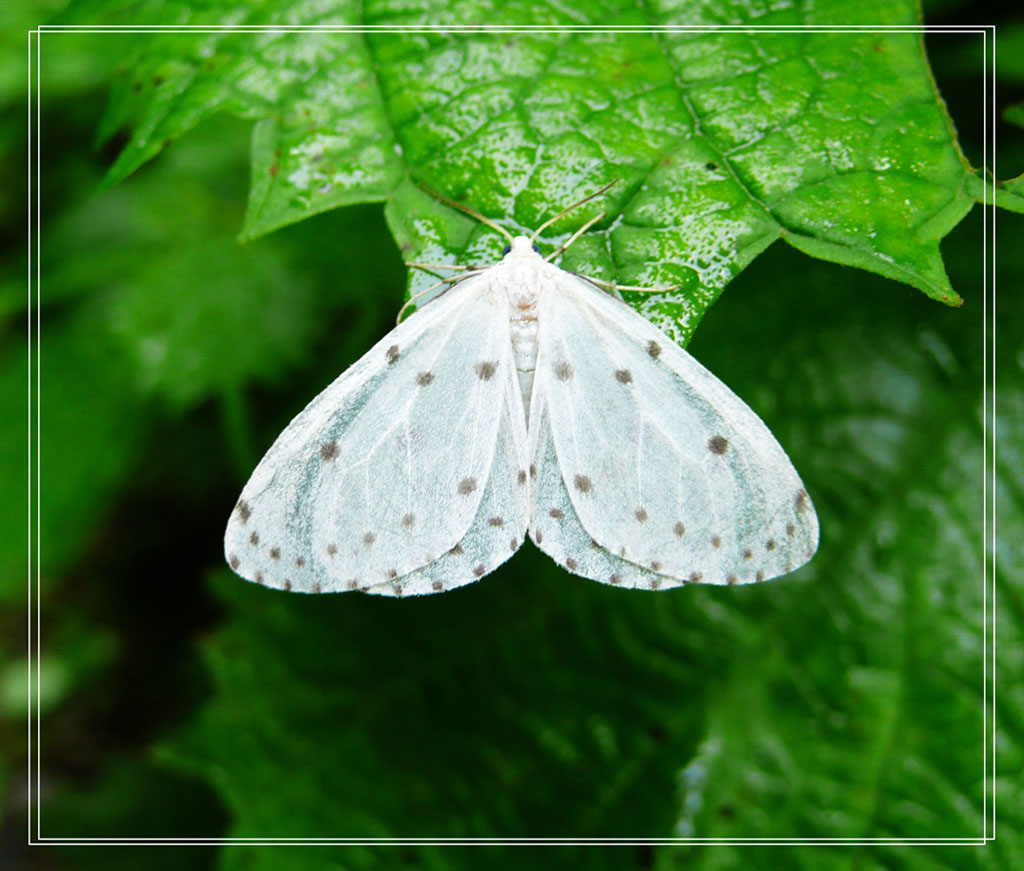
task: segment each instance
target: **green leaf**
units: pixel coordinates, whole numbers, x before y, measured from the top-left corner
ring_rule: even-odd
[[[977,390],[982,362],[977,328],[957,313],[905,297],[888,323],[849,301],[885,295],[885,283],[822,265],[801,271],[800,287],[790,280],[799,257],[782,249],[761,260],[707,320],[692,350],[760,412],[791,454],[818,506],[824,538],[817,558],[793,577],[752,588],[690,588],[663,595],[635,595],[568,577],[532,548],[480,583],[446,596],[409,600],[279,594],[219,573],[215,583],[231,618],[204,646],[215,684],[214,697],[163,756],[213,778],[234,815],[233,836],[804,836],[981,836],[982,772],[981,434]],[[654,867],[779,867],[725,848],[664,848]],[[1017,814],[1010,808],[999,856],[930,847],[936,866],[995,869],[1014,848]],[[409,847],[407,862],[420,867],[471,868],[469,857]],[[225,868],[274,868],[272,855],[243,848],[224,854]],[[857,848],[866,866],[915,867],[885,846]],[[1000,642],[1016,649],[1024,621],[1011,604],[1001,613]],[[1001,693],[1009,727],[1024,710],[1024,697],[1013,679]],[[346,855],[346,868],[379,867],[386,854],[362,849]],[[785,867],[833,867],[814,855],[786,850]],[[1015,771],[1022,747],[1010,730],[1003,749],[1008,772]],[[1014,487],[1014,453],[998,473],[1001,487]],[[642,867],[632,852],[597,867]],[[832,288],[832,294],[807,297],[804,283]],[[295,854],[294,868],[317,867],[317,858]],[[457,238],[458,227],[434,226],[441,238]],[[1020,434],[1003,434],[1024,457]],[[1023,503],[1005,508],[1019,523]]]
[[[994,204],[1011,212],[1024,213],[1024,174],[1016,178],[998,182],[994,185],[984,183],[980,177],[972,177],[969,181],[968,188],[976,200],[981,203]]]
[[[339,205],[388,199],[394,229],[416,254],[430,248],[451,261],[471,250],[494,251],[495,241],[440,246],[434,233],[448,208],[411,192],[410,177],[517,230],[531,228],[616,177],[622,182],[598,202],[559,221],[547,236],[553,246],[603,208],[607,215],[565,257],[567,267],[627,284],[672,289],[630,299],[650,318],[684,342],[727,283],[777,238],[813,256],[873,271],[917,287],[933,298],[959,305],[942,265],[938,243],[972,206],[965,184],[971,178],[915,33],[566,32],[233,32],[156,34],[141,40],[129,72],[117,83],[103,131],[129,126],[131,139],[110,172],[110,182],[123,178],[213,111],[226,111],[257,121],[252,146],[253,178],[243,236],[251,237]],[[215,22],[392,25],[513,21],[517,24],[607,22],[644,25],[714,23],[699,4],[616,8],[578,7],[572,16],[548,7],[408,7],[384,1],[361,8],[337,1],[314,18],[302,3],[217,0],[197,8],[157,3],[157,20],[192,25]],[[761,25],[825,23],[918,24],[917,5],[905,1],[869,9],[832,0],[813,6],[769,11],[753,1],[730,4],[728,21]],[[411,206],[432,218],[416,222],[404,214]]]

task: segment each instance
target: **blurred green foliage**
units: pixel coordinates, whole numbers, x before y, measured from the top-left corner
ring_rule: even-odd
[[[697,845],[532,852],[411,847],[290,850],[213,846],[175,851],[61,847],[37,864],[47,868],[432,868],[495,867],[996,869],[1024,867],[1024,605],[1018,585],[1024,560],[1024,396],[1020,331],[1021,217],[1000,213],[1000,339],[994,359],[983,358],[983,234],[979,210],[952,229],[982,187],[959,155],[981,162],[977,37],[930,36],[928,66],[912,38],[681,38],[660,49],[651,38],[574,40],[554,51],[534,37],[299,37],[44,35],[39,379],[42,833],[46,836],[447,836],[970,838],[984,833],[982,501],[995,495],[1000,525],[994,630],[999,637],[998,840],[987,846],[748,847]],[[723,254],[721,282],[690,268],[665,275],[698,277],[648,313],[678,319],[691,351],[761,414],[793,458],[821,513],[819,555],[801,572],[759,588],[626,592],[572,578],[529,547],[483,582],[444,596],[396,601],[357,596],[288,596],[244,583],[222,566],[220,535],[241,483],[283,424],[390,326],[406,289],[402,256],[492,257],[492,237],[415,188],[410,177],[467,200],[510,226],[535,224],[611,174],[625,178],[619,210],[645,177],[653,180],[635,213],[617,211],[573,252],[572,267],[654,283],[653,261],[694,265],[726,226],[740,243]],[[24,831],[25,508],[26,332],[23,85],[7,51],[0,72],[3,223],[11,242],[0,265],[0,395],[12,413],[0,421],[0,529],[0,735],[7,868],[38,859],[15,849]],[[817,173],[824,143],[852,141],[865,118],[915,120],[924,132],[896,135],[912,170],[871,182],[872,204]],[[236,4],[77,2],[64,20],[220,21]],[[1024,166],[1014,114],[1022,80],[1008,51],[998,145],[1002,177]],[[999,462],[983,458],[984,372],[997,366]],[[393,20],[395,4],[333,4],[334,20]],[[732,161],[724,139],[743,116],[762,144]],[[876,165],[893,140],[865,136],[842,158]],[[914,21],[913,6],[868,4],[858,21]],[[704,6],[659,7],[637,23],[702,20]],[[499,20],[534,21],[558,9],[503,4]],[[759,64],[774,78],[778,100],[755,112]],[[808,91],[832,106],[834,127],[815,128]],[[264,24],[298,5],[260,2],[247,19]],[[475,2],[443,13],[460,22],[500,14]],[[670,74],[685,60],[694,84],[681,104]],[[943,307],[893,276],[937,296],[955,288],[964,307]],[[638,7],[593,8],[593,20],[639,15]],[[43,3],[14,12],[30,25],[60,4]],[[811,21],[799,6],[756,23]],[[930,82],[933,73],[960,134],[956,140]],[[728,20],[749,20],[753,4],[725,4]],[[534,90],[524,107],[507,96],[527,82]],[[315,179],[305,199],[284,182]],[[888,276],[809,259],[803,251]],[[402,20],[439,13],[424,3]],[[846,127],[839,107],[861,113]],[[488,122],[463,137],[470,117]],[[789,142],[771,134],[785,119]]]

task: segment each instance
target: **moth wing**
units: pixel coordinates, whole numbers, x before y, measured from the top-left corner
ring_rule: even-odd
[[[781,446],[758,416],[718,379],[637,312],[583,280],[565,272],[554,291],[541,297],[535,384],[530,413],[548,415],[559,473],[586,536],[612,555],[677,582],[742,583],[763,580],[794,570],[812,557],[818,542],[818,521],[806,491]],[[537,502],[534,516],[542,515],[547,506]]]
[[[395,580],[370,587],[364,591],[376,595],[403,596],[443,592],[476,581],[510,558],[521,546],[527,533],[530,507],[528,476],[527,436],[521,395],[514,367],[505,369],[506,389],[494,460],[473,521],[458,544],[425,566]]]
[[[509,417],[507,384],[515,375],[508,326],[508,299],[484,274],[464,280],[393,330],[319,395],[283,431],[252,474],[229,521],[225,537],[226,558],[240,576],[274,587],[311,592],[357,589],[399,578],[437,560],[462,540],[476,518],[494,464],[501,422]]]
[[[533,467],[538,470],[535,486],[535,507],[529,533],[535,544],[561,565],[576,574],[612,585],[630,588],[666,588],[678,586],[680,582],[641,567],[612,553],[590,536],[577,514],[559,467],[548,414],[544,407],[535,410],[531,419],[531,436]]]

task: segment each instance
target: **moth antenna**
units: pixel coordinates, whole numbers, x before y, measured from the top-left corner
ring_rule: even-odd
[[[534,242],[542,231],[575,209],[603,194],[620,181],[620,179],[616,178],[606,185],[588,196],[579,200],[542,224],[536,229],[530,238],[530,242]]]
[[[502,234],[510,243],[514,238],[510,232],[471,208],[446,197],[418,183],[417,183],[420,188],[443,203],[461,211]]]
[[[604,217],[606,213],[602,211],[584,224],[564,243],[557,249],[544,259],[549,262],[561,254],[585,232],[593,225]]]

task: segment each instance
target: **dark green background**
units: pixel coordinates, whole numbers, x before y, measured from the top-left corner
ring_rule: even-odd
[[[119,57],[73,39],[51,57],[42,110],[42,796],[43,836],[860,837],[971,837],[983,834],[982,731],[983,217],[978,207],[941,243],[946,271],[964,306],[949,308],[911,287],[774,244],[742,271],[702,320],[688,348],[760,413],[791,455],[820,511],[820,553],[799,573],[753,589],[686,588],[658,595],[612,589],[568,575],[529,546],[496,573],[459,592],[416,600],[284,595],[240,581],[221,564],[222,527],[249,470],[289,418],[388,329],[403,298],[406,274],[380,205],[337,207],[239,245],[249,195],[251,122],[220,115],[206,120],[128,178],[100,192],[99,184],[128,141],[125,131],[93,147]],[[0,546],[0,777],[4,786],[2,868],[451,868],[476,867],[1003,869],[1024,866],[1021,552],[1024,442],[1020,326],[1021,216],[999,212],[998,462],[987,467],[998,503],[999,835],[992,845],[800,847],[677,846],[531,850],[418,848],[25,848],[25,472],[24,97],[22,57],[3,68],[0,186],[5,237],[0,361],[3,542]],[[969,161],[982,162],[978,37],[929,36],[928,57]],[[1001,25],[1000,109],[1024,98],[1024,25]],[[998,121],[1000,178],[1021,170],[1020,128]],[[933,3],[926,21],[983,20],[976,7]],[[32,26],[59,3],[21,11]]]

